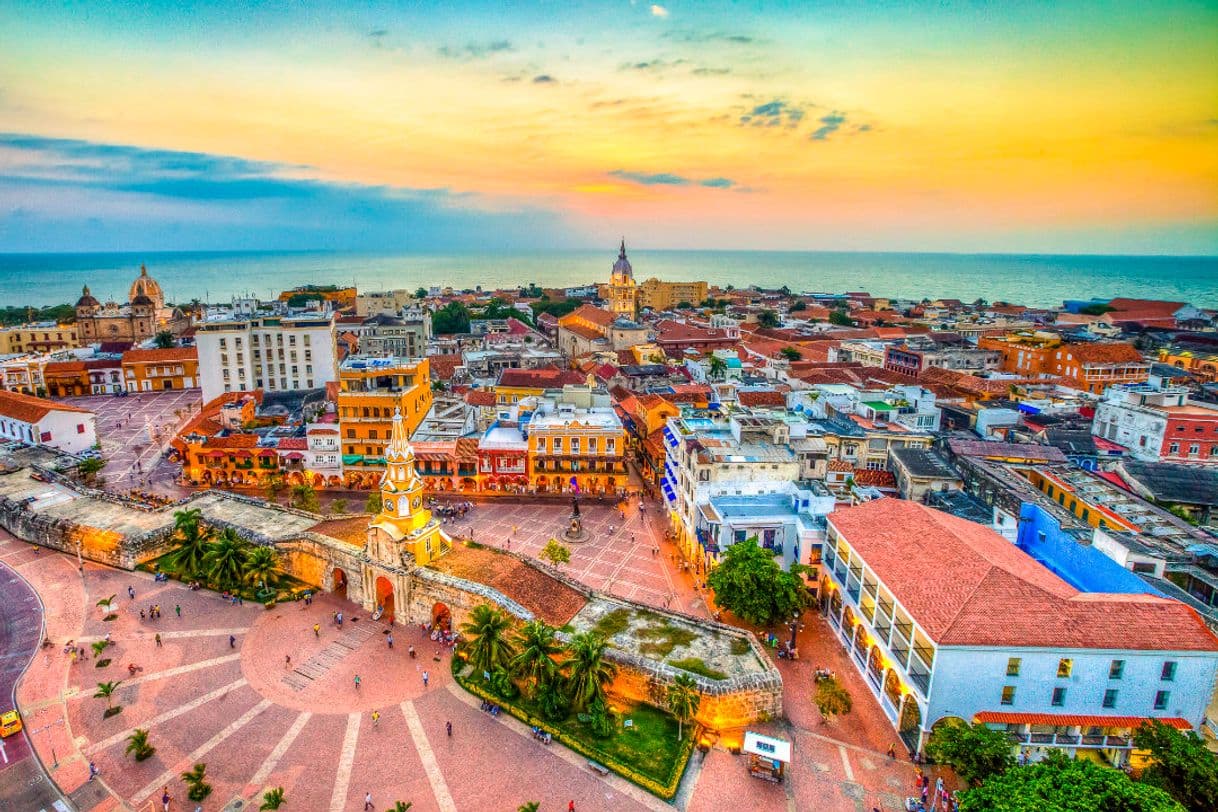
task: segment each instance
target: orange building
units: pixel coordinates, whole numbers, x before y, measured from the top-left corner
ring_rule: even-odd
[[[978,348],[999,351],[1003,355],[1002,370],[1030,376],[1045,376],[1061,378],[1075,388],[1095,394],[1101,393],[1111,385],[1141,383],[1148,381],[1150,364],[1132,344],[1121,342],[1094,342],[1064,343],[1059,337],[1041,333],[979,337]]]
[[[281,302],[289,303],[298,302],[309,299],[333,302],[335,308],[340,310],[355,309],[357,294],[357,287],[348,287],[305,285],[281,292],[278,298]]]
[[[123,354],[121,362],[125,387],[127,392],[145,392],[194,388],[199,386],[197,349],[193,347],[174,347],[162,349],[130,350]]]
[[[353,356],[343,361],[339,368],[337,403],[344,469],[348,485],[354,487],[374,487],[385,469],[384,450],[391,438],[395,408],[400,410],[406,429],[412,434],[429,411],[432,401],[429,360],[425,358],[380,358]]]

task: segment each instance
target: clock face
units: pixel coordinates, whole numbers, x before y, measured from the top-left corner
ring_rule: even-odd
[[[394,510],[394,499],[387,499],[384,503],[386,509],[390,511]]]

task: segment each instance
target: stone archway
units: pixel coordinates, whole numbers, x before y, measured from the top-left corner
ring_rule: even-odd
[[[375,583],[376,602],[375,602],[376,610],[381,612],[379,620],[392,625],[395,615],[395,595],[393,586],[389,579],[383,576],[377,576]]]
[[[444,631],[451,631],[452,627],[452,619],[451,612],[448,606],[442,602],[438,602],[433,605],[431,615],[431,624],[433,628],[439,628]]]
[[[348,597],[348,578],[344,570],[340,568],[335,568],[332,573],[332,585],[331,590],[332,594],[341,599],[346,600]]]

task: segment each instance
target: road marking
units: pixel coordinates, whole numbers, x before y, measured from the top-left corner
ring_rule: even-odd
[[[349,715],[335,780],[330,806],[331,812],[343,812],[351,776],[356,750],[362,713],[351,713]]]
[[[201,661],[187,665],[151,673],[123,681],[124,686],[130,686],[140,684],[144,682],[169,678],[234,661],[240,658],[240,652]]]
[[[240,729],[265,710],[273,705],[271,700],[264,699],[239,718],[223,729],[177,764],[174,769],[167,770],[131,797],[131,805],[137,808],[160,787],[177,780],[180,773],[191,768],[209,752]]]
[[[248,783],[253,786],[255,792],[261,791],[263,785],[277,766],[279,761],[292,745],[301,731],[312,717],[312,712],[304,711],[299,715]]]
[[[9,762],[4,742],[0,738],[0,755],[3,759],[4,764],[8,764]]]
[[[196,630],[160,632],[162,640],[175,639],[187,639],[200,637],[238,635],[248,632],[249,627],[225,629],[204,629]],[[142,631],[131,637],[111,637],[116,642],[123,642],[131,640],[143,640],[152,639],[156,632],[152,630]],[[84,636],[77,639],[79,643],[88,644],[103,639],[103,636]]]
[[[90,754],[96,753],[124,740],[137,728],[150,728],[170,720],[197,708],[209,702],[219,699],[229,692],[247,685],[246,678],[240,678],[234,682],[212,691],[185,704],[164,712],[149,720],[129,729],[116,734],[106,739],[88,746],[85,751]]]
[[[849,760],[847,751],[844,746],[839,745],[839,751],[846,775],[848,781],[854,781],[854,775],[852,767]]]
[[[456,812],[456,807],[426,735],[420,719],[411,701],[407,700],[400,705],[438,806],[444,812]]]

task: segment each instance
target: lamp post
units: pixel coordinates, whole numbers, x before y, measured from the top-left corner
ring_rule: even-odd
[[[798,632],[803,630],[805,626],[800,620],[800,613],[796,613],[792,618],[787,625],[791,632],[790,648],[794,649],[796,646],[796,640]]]

